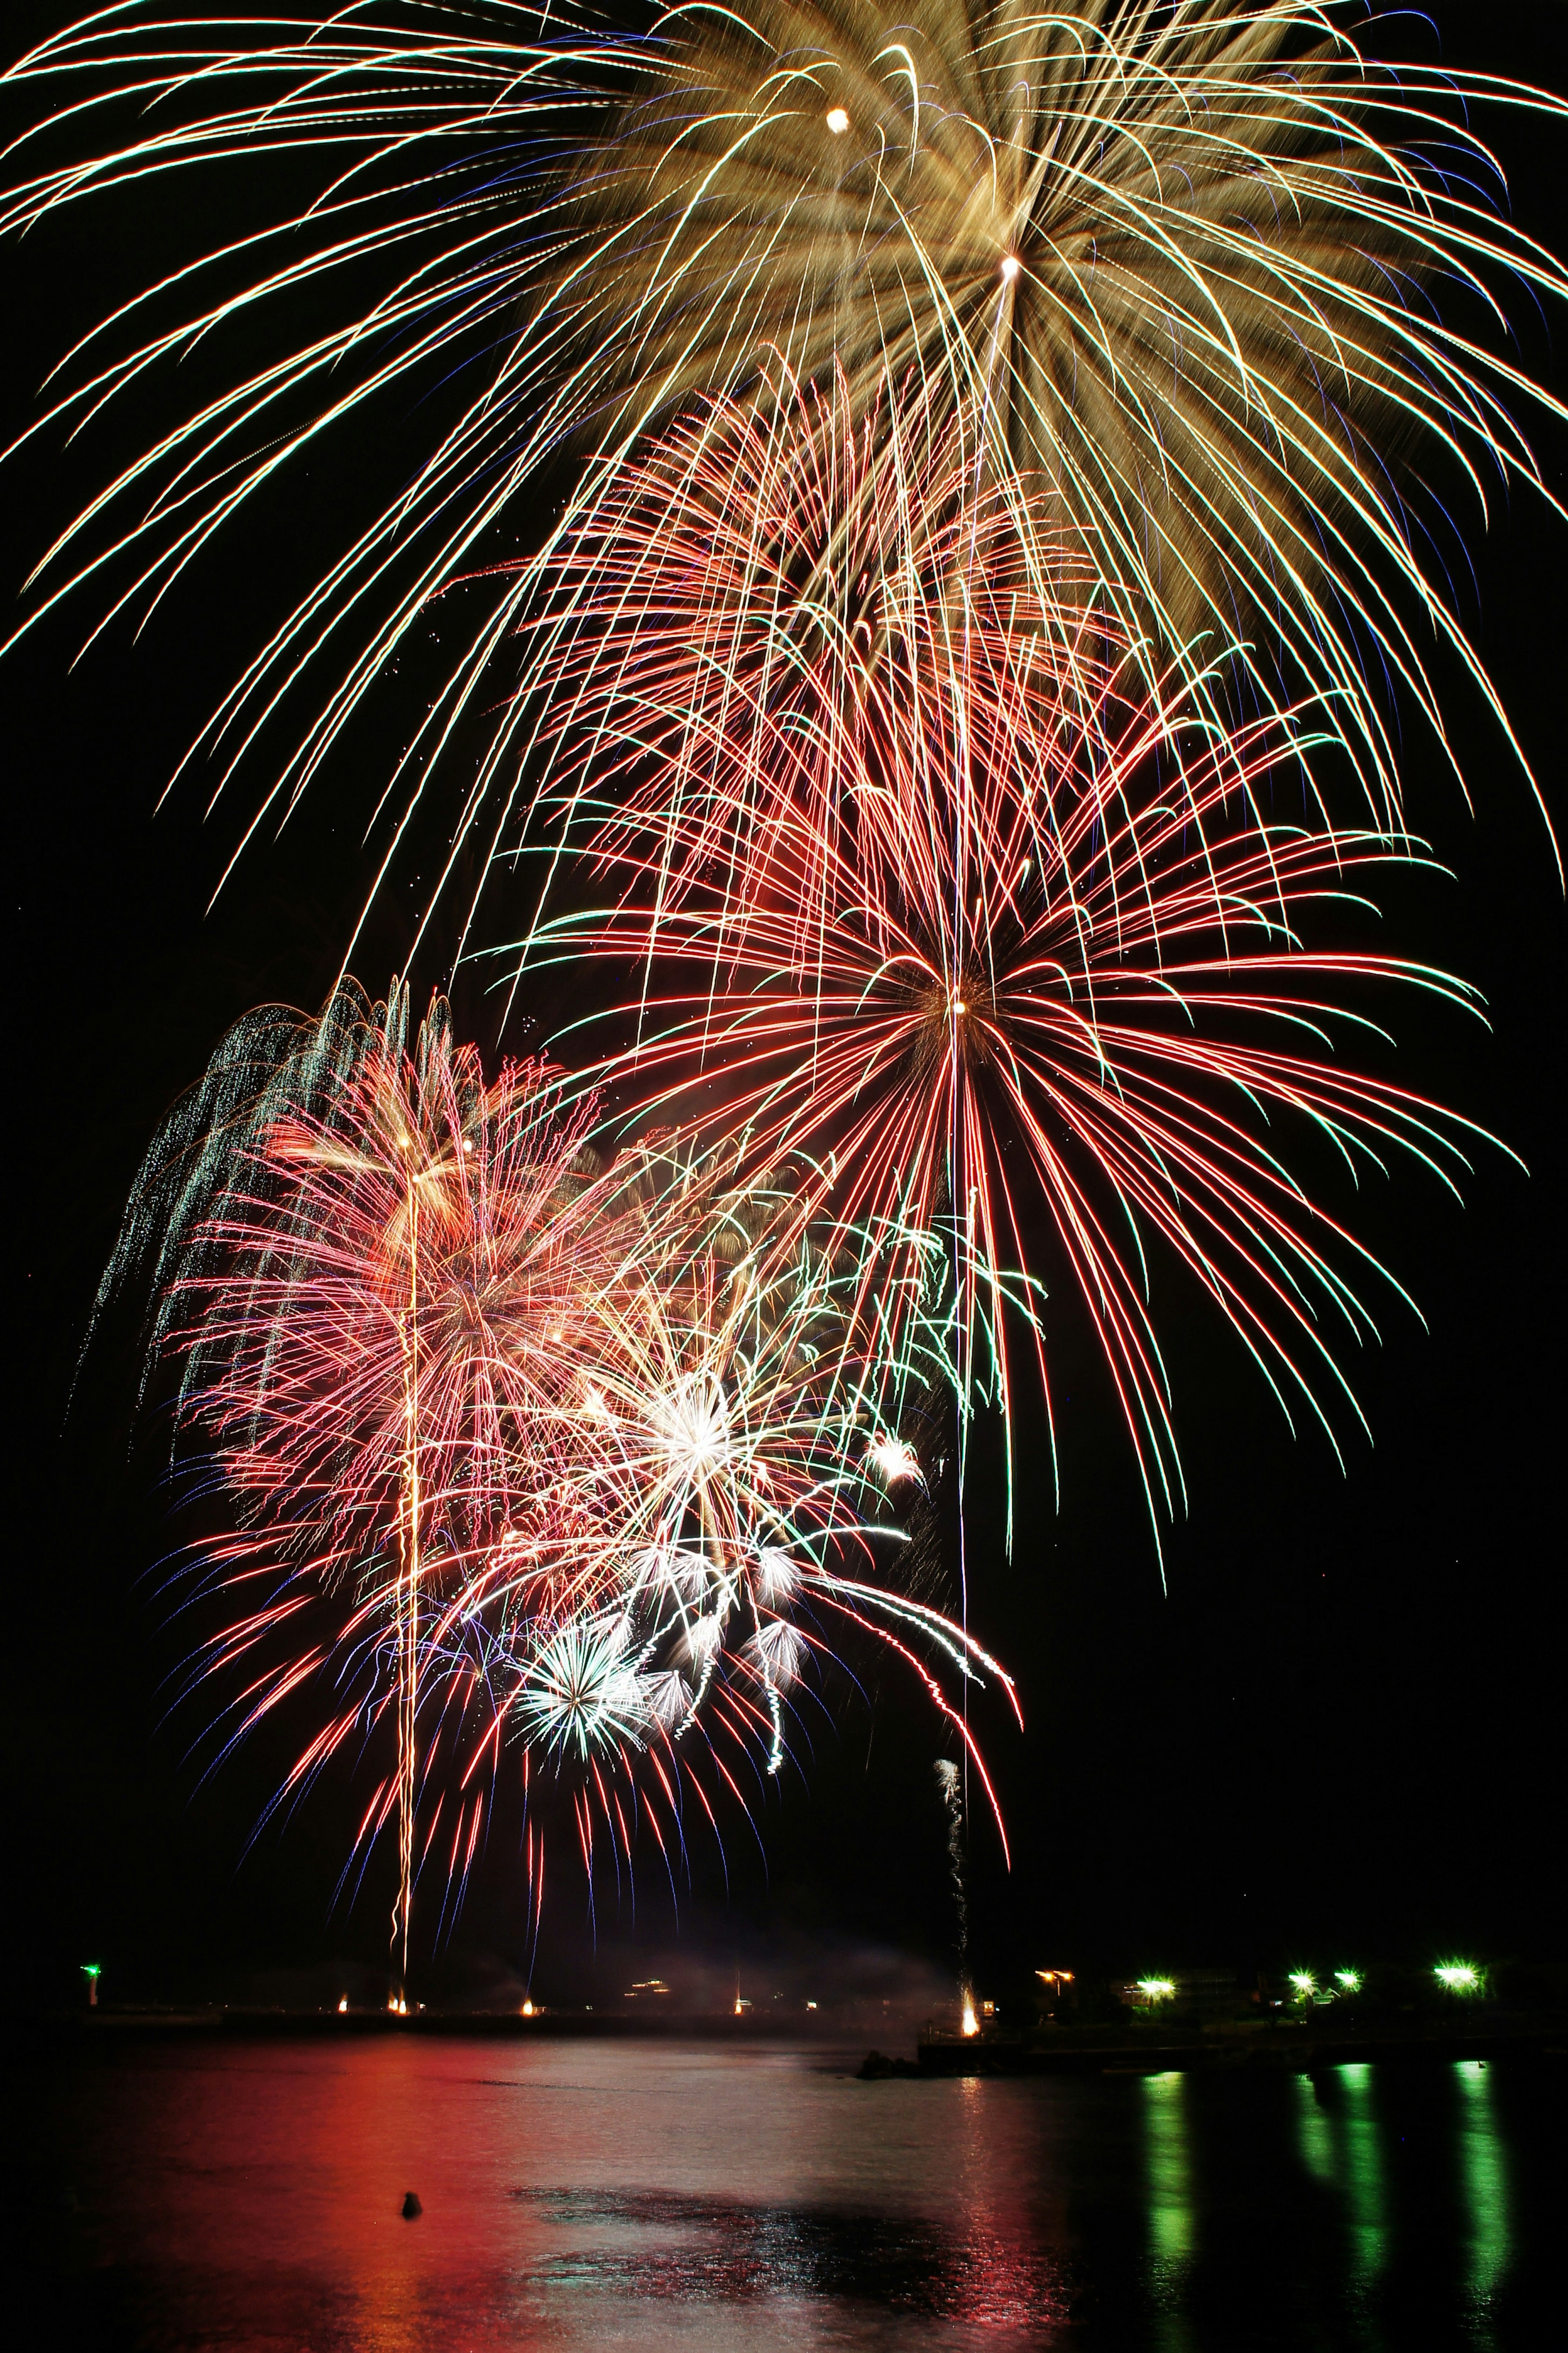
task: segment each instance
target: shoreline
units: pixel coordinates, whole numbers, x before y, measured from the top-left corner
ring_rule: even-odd
[[[1552,2014],[1459,2022],[1386,2020],[1321,2032],[1304,2021],[1160,2031],[1136,2027],[1045,2031],[1027,2039],[983,2035],[967,2040],[900,2019],[810,2019],[700,2012],[626,2016],[591,2011],[491,2012],[427,2009],[405,2016],[384,2011],[211,2007],[23,2013],[38,2036],[86,2051],[139,2042],[355,2041],[395,2035],[501,2042],[651,2041],[735,2045],[791,2043],[865,2054],[867,2080],[1152,2073],[1174,2071],[1310,2073],[1340,2064],[1505,2059],[1568,2060],[1568,2019]],[[917,2054],[913,2059],[886,2056],[868,2040],[879,2036]]]

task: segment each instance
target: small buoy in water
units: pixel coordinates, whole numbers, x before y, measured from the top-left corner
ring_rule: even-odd
[[[401,2211],[403,2219],[407,2220],[416,2219],[422,2212],[422,2203],[416,2193],[411,2189],[405,2193]]]

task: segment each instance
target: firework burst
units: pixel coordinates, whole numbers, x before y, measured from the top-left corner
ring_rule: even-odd
[[[158,174],[289,153],[321,170],[315,201],[166,276],[78,348],[46,424],[81,425],[205,344],[220,386],[110,481],[44,559],[38,612],[87,586],[112,609],[156,602],[250,505],[389,400],[438,385],[426,444],[399,450],[395,492],[278,624],[203,739],[226,764],[262,759],[285,814],[416,631],[444,638],[433,696],[377,806],[397,853],[440,760],[483,728],[435,889],[525,854],[552,861],[520,971],[563,952],[631,967],[610,1043],[581,1081],[537,1061],[486,1075],[437,1005],[411,1041],[406,995],[340,990],[317,1024],[270,1010],[239,1026],[154,1144],[105,1288],[152,1264],[157,1353],[178,1361],[180,1423],[237,1507],[215,1566],[247,1598],[206,1662],[247,1674],[242,1727],[312,1683],[334,1695],[289,1779],[297,1789],[357,1741],[384,1761],[353,1852],[395,1823],[403,1961],[420,1867],[438,1852],[459,1900],[505,1749],[569,1792],[591,1889],[596,1839],[626,1862],[645,1819],[675,1873],[685,1792],[783,1768],[795,1700],[833,1622],[873,1632],[918,1672],[981,1774],[963,1702],[991,1659],[883,1567],[889,1490],[920,1494],[913,1401],[956,1396],[960,1448],[977,1396],[1011,1407],[1024,1350],[1050,1400],[1043,1272],[1065,1272],[1110,1368],[1156,1527],[1181,1486],[1153,1289],[1171,1257],[1203,1288],[1281,1395],[1329,1420],[1342,1345],[1371,1331],[1357,1245],[1293,1175],[1300,1130],[1356,1166],[1397,1152],[1458,1168],[1464,1124],[1339,1058],[1368,993],[1393,982],[1469,1002],[1462,985],[1413,963],[1308,948],[1303,921],[1409,839],[1383,678],[1443,733],[1432,634],[1503,718],[1425,534],[1443,485],[1542,484],[1514,410],[1540,394],[1504,351],[1503,280],[1556,301],[1568,275],[1499,214],[1500,177],[1468,110],[1568,110],[1512,82],[1379,64],[1308,0],[1075,0],[1066,12],[925,0],[896,20],[868,0],[767,0],[746,16],[675,6],[639,38],[504,1],[374,0],[253,34],[127,2],[35,50],[10,78],[57,100],[43,135],[100,152],[38,169],[0,209],[14,227]],[[230,323],[286,319],[304,289],[340,306],[306,343],[224,377]],[[611,1082],[633,1145],[605,1156],[594,1087]],[[1326,802],[1347,754],[1365,800],[1350,831]],[[579,857],[605,907],[569,913]]]
[[[841,370],[826,392],[781,381],[765,403],[717,402],[661,438],[602,501],[589,531],[562,547],[547,610],[530,629],[550,646],[549,682],[535,741],[551,774],[543,807],[548,834],[605,872],[658,872],[657,903],[668,913],[722,898],[726,922],[743,934],[755,908],[788,898],[807,964],[838,882],[832,862],[893,868],[962,775],[991,796],[1068,756],[1087,774],[1097,765],[1099,712],[1123,653],[1102,615],[1067,598],[1074,567],[1063,562],[1049,602],[1032,592],[1022,544],[1027,511],[974,478],[982,439],[973,420],[936,415],[917,382],[889,387],[859,416]],[[822,846],[824,864],[784,851],[787,878],[770,871],[779,843]]]
[[[492,842],[536,789],[525,760],[542,668],[495,675],[574,545],[659,431],[713,400],[769,401],[768,374],[824,387],[842,370],[858,418],[912,376],[935,412],[980,421],[984,475],[1031,518],[1023,543],[1037,596],[1058,596],[1060,560],[1085,566],[1119,636],[1155,678],[1175,659],[1221,718],[1318,693],[1384,826],[1400,823],[1400,789],[1381,677],[1394,679],[1442,732],[1424,632],[1434,628],[1497,703],[1455,613],[1416,467],[1472,491],[1542,481],[1513,409],[1542,396],[1514,361],[1442,311],[1501,326],[1500,286],[1561,300],[1563,269],[1500,213],[1501,174],[1468,121],[1477,107],[1562,118],[1563,102],[1506,79],[1379,62],[1354,45],[1336,6],[1079,0],[1064,11],[928,0],[893,18],[866,0],[773,0],[746,17],[674,7],[637,41],[499,0],[467,17],[388,0],[254,37],[220,19],[172,27],[139,5],[90,19],[20,59],[10,79],[55,105],[50,139],[109,129],[98,150],[18,181],[3,218],[19,227],[157,174],[301,153],[320,164],[317,199],[218,253],[176,272],[82,344],[47,423],[80,421],[134,385],[137,397],[237,313],[274,325],[276,356],[182,418],[109,485],[48,554],[44,606],[89,581],[115,606],[158,596],[250,502],[384,396],[474,373],[381,512],[282,620],[214,720],[213,741],[276,768],[268,806],[282,810],[446,592],[468,580],[431,707],[383,802],[397,840],[463,711],[500,712],[454,829]],[[560,515],[521,570],[496,571],[547,490]],[[300,347],[282,324],[304,288],[338,311]],[[135,133],[117,141],[115,108],[135,100]]]
[[[814,1248],[792,1196],[721,1187],[713,1172],[645,1152],[607,1171],[584,1146],[592,1103],[563,1103],[557,1072],[509,1061],[489,1082],[437,1002],[409,1044],[405,991],[379,1007],[349,991],[314,1025],[276,1012],[244,1024],[155,1145],[128,1219],[122,1273],[159,1199],[184,1208],[159,1246],[167,1284],[154,1321],[160,1351],[179,1361],[179,1424],[236,1508],[237,1530],[205,1556],[243,1606],[201,1653],[200,1670],[244,1679],[236,1734],[249,1732],[308,1685],[331,1697],[278,1797],[294,1798],[345,1748],[380,1753],[390,1719],[395,1756],[373,1789],[349,1862],[361,1873],[381,1833],[395,1826],[399,1859],[393,1938],[406,1974],[415,1884],[433,1851],[444,1859],[454,1917],[508,1748],[521,1749],[526,1789],[565,1778],[591,1887],[597,1824],[627,1863],[640,1818],[672,1867],[684,1849],[680,1792],[693,1790],[718,1827],[692,1750],[737,1797],[736,1758],[783,1767],[793,1698],[835,1619],[882,1641],[916,1668],[946,1719],[968,1735],[942,1678],[1006,1680],[976,1642],[886,1576],[898,1530],[868,1521],[873,1366],[853,1349],[843,1276]],[[544,1851],[530,1827],[525,1848],[536,1933]],[[286,1049],[269,1074],[258,1060],[267,1039]]]
[[[1085,776],[1070,761],[1036,776],[1033,789],[935,793],[894,861],[844,856],[802,827],[769,847],[769,890],[735,927],[725,898],[674,914],[660,902],[657,870],[595,925],[564,924],[564,935],[645,970],[636,1042],[605,1066],[644,1108],[699,1139],[721,1130],[763,1165],[789,1153],[815,1170],[813,1204],[897,1335],[900,1317],[950,1302],[953,1371],[963,1402],[991,1387],[1010,1411],[1012,1330],[1024,1330],[1049,1401],[1039,1270],[1054,1261],[1078,1290],[1113,1377],[1155,1521],[1182,1496],[1170,1398],[1152,1309],[1148,1240],[1157,1237],[1195,1277],[1277,1388],[1326,1422],[1323,1387],[1349,1398],[1331,1334],[1358,1343],[1373,1330],[1353,1282],[1372,1264],[1289,1171],[1291,1131],[1327,1137],[1353,1170],[1395,1150],[1457,1173],[1467,1125],[1407,1091],[1356,1071],[1333,1049],[1373,1026],[1352,1001],[1389,983],[1431,990],[1464,1006],[1474,995],[1444,974],[1398,959],[1308,949],[1300,930],[1317,902],[1364,899],[1366,871],[1389,856],[1379,839],[1226,815],[1239,771],[1260,804],[1300,744],[1266,725],[1215,742],[1181,701],[1101,711],[1109,768]],[[796,909],[809,888],[832,913],[803,957]]]

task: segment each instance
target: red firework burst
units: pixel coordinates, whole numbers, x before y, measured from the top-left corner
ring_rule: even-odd
[[[1343,1263],[1372,1264],[1336,1219],[1311,1203],[1285,1161],[1292,1129],[1311,1128],[1354,1162],[1399,1147],[1430,1163],[1458,1165],[1461,1123],[1416,1095],[1340,1063],[1330,1033],[1357,1025],[1343,993],[1394,980],[1470,1002],[1461,983],[1401,960],[1303,948],[1296,927],[1313,901],[1352,894],[1386,845],[1312,827],[1235,821],[1235,785],[1261,803],[1283,755],[1277,733],[1261,726],[1215,745],[1178,707],[1118,710],[1108,698],[1099,725],[1108,758],[1086,785],[1058,766],[1020,790],[1013,775],[928,783],[922,822],[906,827],[896,857],[847,852],[802,820],[776,830],[743,927],[721,899],[668,909],[659,871],[627,878],[621,909],[594,931],[597,948],[651,966],[639,1041],[616,1068],[648,1113],[678,1120],[694,1135],[739,1135],[758,1166],[789,1152],[815,1165],[816,1198],[840,1240],[862,1247],[865,1286],[882,1285],[889,1261],[933,1247],[954,1288],[960,1390],[988,1368],[1008,1403],[1007,1302],[1026,1315],[1048,1400],[1047,1360],[1033,1279],[1043,1225],[1081,1297],[1115,1382],[1152,1505],[1173,1506],[1180,1485],[1170,1398],[1150,1305],[1146,1238],[1166,1242],[1215,1303],[1282,1396],[1304,1398],[1328,1426],[1319,1390],[1344,1387],[1326,1324],[1358,1340],[1371,1326]],[[825,910],[813,952],[803,955],[797,908],[811,891]],[[918,1278],[887,1295],[916,1301]]]
[[[538,733],[552,764],[543,808],[601,872],[656,871],[658,909],[722,905],[722,930],[743,932],[754,910],[788,898],[805,960],[839,893],[841,874],[863,859],[894,867],[955,776],[972,773],[994,795],[1069,764],[1084,777],[1104,767],[1098,730],[1107,688],[1122,653],[1104,613],[1075,596],[1075,567],[1059,556],[1043,567],[1027,496],[985,472],[984,421],[939,401],[914,377],[857,411],[841,373],[824,390],[781,376],[749,400],[712,400],[679,421],[642,459],[610,476],[589,525],[570,538],[551,573],[544,612],[530,624],[530,670],[549,677]],[[1048,605],[1036,584],[1043,573],[1058,585]]]
[[[342,1749],[395,1715],[397,1759],[371,1793],[349,1866],[395,1820],[400,1861],[394,1931],[405,1970],[415,1880],[435,1853],[455,1913],[488,1816],[503,1743],[521,1746],[525,1807],[539,1759],[565,1782],[591,1888],[598,1831],[629,1862],[637,1821],[647,1824],[672,1873],[684,1845],[682,1792],[719,1825],[693,1754],[708,1759],[717,1791],[742,1796],[731,1762],[784,1763],[792,1690],[823,1641],[812,1622],[832,1615],[874,1632],[910,1662],[963,1739],[969,1730],[924,1659],[967,1677],[1000,1671],[967,1635],[841,1553],[871,1546],[861,1505],[874,1422],[836,1266],[812,1245],[798,1198],[723,1187],[716,1171],[645,1153],[603,1171],[584,1145],[593,1103],[563,1107],[557,1071],[509,1061],[490,1083],[437,1004],[408,1054],[396,990],[390,1008],[323,1018],[324,1062],[308,1028],[270,1082],[241,1051],[247,1118],[226,1123],[215,1204],[186,1236],[163,1317],[163,1342],[183,1362],[182,1415],[239,1507],[239,1531],[206,1555],[247,1604],[208,1647],[201,1665],[242,1673],[241,1734],[312,1683],[332,1697],[278,1795],[298,1792]],[[200,1140],[178,1113],[156,1169],[184,1166]],[[544,1848],[531,1825],[524,1836],[535,1927],[543,1890]]]

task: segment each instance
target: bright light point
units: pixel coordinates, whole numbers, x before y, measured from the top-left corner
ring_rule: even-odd
[[[841,135],[848,130],[850,119],[847,110],[841,106],[836,106],[827,111],[826,118],[827,127],[834,135]]]
[[[347,1997],[345,1996],[340,1999],[337,2008],[340,2014],[346,2013],[349,2006]]]
[[[1454,1992],[1471,1992],[1478,1989],[1480,1980],[1479,1972],[1472,1965],[1458,1963],[1437,1965],[1434,1973],[1446,1989]]]
[[[1334,1973],[1336,1981],[1345,1991],[1353,1992],[1360,1989],[1362,1981],[1360,1973],[1352,1969],[1338,1969]]]
[[[525,1999],[521,2008],[521,2015],[531,2018],[534,2013],[534,2006],[530,1999]]]
[[[953,1001],[953,1010],[955,1014],[961,1015],[965,1013],[967,1009],[965,1002],[956,997]]]
[[[881,1480],[889,1486],[900,1481],[909,1479],[923,1484],[918,1459],[912,1448],[904,1440],[889,1436],[883,1436],[873,1441],[868,1451],[871,1462]]]
[[[966,1993],[963,2001],[962,2019],[962,2032],[966,2038],[975,2036],[979,2031],[979,2024],[972,1997]]]
[[[1016,256],[1009,255],[1004,258],[1000,266],[1000,273],[1004,282],[1010,285],[1016,281],[1020,273],[1022,265]]]
[[[1149,1978],[1137,1981],[1137,1989],[1150,2002],[1173,1998],[1176,1990],[1174,1981],[1162,1978]]]
[[[1305,1999],[1316,1991],[1316,1982],[1311,1973],[1307,1971],[1298,1971],[1289,1973],[1289,1981],[1299,1997]]]
[[[683,1384],[674,1392],[654,1398],[649,1416],[670,1465],[687,1478],[697,1482],[716,1472],[729,1458],[730,1448],[727,1405],[721,1387],[700,1377]]]

